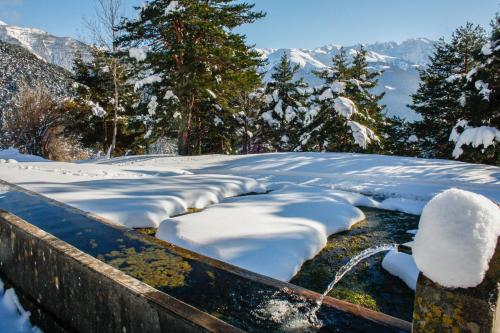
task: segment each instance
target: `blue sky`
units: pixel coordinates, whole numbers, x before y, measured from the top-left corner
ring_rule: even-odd
[[[261,47],[295,47],[312,48],[332,43],[348,45],[358,43],[369,43],[377,41],[399,41],[414,37],[425,37],[436,39],[442,36],[448,37],[453,30],[467,21],[486,26],[500,8],[500,1],[496,0],[253,0],[246,1],[256,3],[256,8],[268,13],[266,18],[250,26],[242,27],[241,32],[247,34],[249,42]],[[0,0],[0,20],[13,24],[40,28],[56,35],[81,38],[87,35],[83,17],[91,18],[93,14],[93,0]],[[133,13],[132,6],[141,4],[142,0],[123,0],[129,16]]]

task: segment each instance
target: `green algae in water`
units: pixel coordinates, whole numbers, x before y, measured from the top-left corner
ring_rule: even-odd
[[[402,244],[412,240],[412,235],[408,234],[406,230],[417,229],[419,217],[403,213],[367,208],[361,208],[368,219],[357,224],[351,230],[333,235],[329,239],[326,247],[314,258],[306,262],[296,276],[292,279],[291,283],[322,293],[334,277],[339,268],[360,252],[374,246],[390,243]],[[367,259],[356,266],[339,283],[329,295],[334,297],[403,319],[411,321],[413,309],[414,292],[410,289],[398,278],[391,275],[382,268],[381,263],[385,253],[381,253]]]
[[[104,255],[104,260],[110,265],[156,288],[165,287],[179,287],[184,286],[186,280],[186,276],[191,270],[190,264],[182,259],[182,257],[177,256],[166,253],[163,249],[157,248],[148,248],[138,253],[134,248],[127,248],[120,251],[113,251],[108,254]]]

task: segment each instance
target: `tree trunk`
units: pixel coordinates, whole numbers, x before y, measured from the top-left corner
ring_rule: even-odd
[[[110,155],[113,153],[116,147],[117,127],[118,116],[119,102],[118,81],[117,74],[117,66],[115,58],[113,61],[113,70],[114,92],[114,111],[113,126],[112,141]]]

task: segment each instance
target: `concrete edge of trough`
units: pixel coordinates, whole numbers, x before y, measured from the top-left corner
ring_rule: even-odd
[[[14,215],[0,210],[0,272],[24,293],[35,299],[64,323],[76,331],[97,332],[225,332],[243,332],[243,331],[135,279],[64,242]]]

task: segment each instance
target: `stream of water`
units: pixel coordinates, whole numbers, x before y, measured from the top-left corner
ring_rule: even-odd
[[[397,250],[397,244],[386,244],[372,247],[361,252],[352,258],[338,270],[334,278],[323,293],[318,301],[314,304],[307,304],[303,302],[299,302],[293,303],[287,300],[281,299],[277,293],[274,297],[267,301],[254,314],[266,320],[281,324],[281,330],[288,332],[313,332],[321,328],[322,322],[317,316],[325,298],[335,287],[346,274],[362,261],[372,256],[385,251]]]

